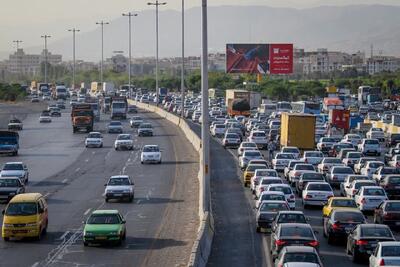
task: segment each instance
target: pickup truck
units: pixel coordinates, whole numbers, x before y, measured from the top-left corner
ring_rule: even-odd
[[[10,154],[16,156],[18,155],[19,143],[19,135],[17,132],[9,131],[0,131],[0,154]]]
[[[19,119],[13,118],[15,119],[11,119],[8,124],[8,129],[9,131],[16,130],[22,130],[23,128],[23,124]]]

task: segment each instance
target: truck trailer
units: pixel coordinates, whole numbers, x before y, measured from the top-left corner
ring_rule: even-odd
[[[230,89],[226,91],[226,104],[228,115],[233,116],[237,115],[250,116],[250,108],[251,110],[250,103],[250,92],[246,90]]]
[[[281,146],[293,146],[297,147],[301,150],[315,150],[315,132],[316,116],[312,115],[305,114],[301,114],[285,113],[287,112],[281,114],[281,137],[280,135]]]

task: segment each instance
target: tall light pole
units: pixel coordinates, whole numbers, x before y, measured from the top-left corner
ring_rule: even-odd
[[[101,57],[100,74],[100,81],[103,85],[103,70],[104,52],[104,25],[108,25],[110,23],[108,22],[100,21],[102,22],[96,22],[96,25],[101,25]]]
[[[23,75],[22,64],[22,56],[21,58],[18,56],[19,44],[23,42],[22,40],[13,40],[13,43],[16,43],[17,51],[16,55],[17,57],[17,67],[19,70],[19,72],[22,78]]]
[[[202,143],[201,165],[203,181],[203,188],[205,188],[205,192],[210,192],[208,189],[210,185],[210,172],[209,163],[210,151],[210,147],[209,128],[209,117],[208,113],[209,109],[208,104],[208,46],[207,5],[207,0],[202,0],[202,44],[201,67],[201,79],[202,101],[202,127],[201,131]],[[210,209],[209,203],[210,195],[203,194],[204,198],[203,200],[203,204],[205,211],[209,211]]]
[[[185,73],[184,75],[185,67],[184,48],[185,48],[184,43],[185,43],[184,36],[184,21],[185,23],[184,16],[184,10],[185,12],[184,5],[184,1],[186,0],[182,0],[182,21],[181,25],[182,45],[181,50],[182,48],[182,55],[181,78],[181,96],[182,100],[181,107],[181,116],[183,119],[184,115],[184,110],[185,92],[185,85],[184,81]]]
[[[158,21],[158,14],[159,6],[162,6],[168,4],[165,2],[160,2],[157,0],[154,2],[149,2],[146,4],[151,5],[152,5],[156,7],[156,104],[158,107],[159,97],[159,87],[158,76],[159,68],[158,64],[159,58],[158,60],[159,55],[159,51],[158,46],[159,46],[158,37],[158,26],[159,28]]]
[[[68,29],[68,31],[73,33],[73,83],[72,88],[75,89],[75,83],[76,85],[75,80],[76,70],[76,64],[75,47],[75,40],[76,42],[75,36],[76,32],[77,32],[81,31],[78,29],[72,28],[74,29]]]
[[[45,56],[45,67],[44,82],[47,83],[47,64],[48,60],[47,56],[48,58],[47,43],[47,39],[52,37],[49,35],[42,35],[41,38],[44,38],[44,42]]]
[[[132,48],[131,50],[132,42],[132,33],[131,18],[134,17],[138,16],[138,14],[129,12],[127,13],[123,13],[122,16],[128,17],[129,21],[129,58],[128,71],[129,89],[129,96],[130,98],[132,94],[131,85],[131,56]]]
[[[19,44],[23,42],[22,40],[13,40],[13,43],[16,43],[17,51],[19,48]]]

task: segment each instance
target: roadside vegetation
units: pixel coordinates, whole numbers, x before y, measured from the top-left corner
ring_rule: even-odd
[[[27,93],[21,88],[21,85],[17,84],[4,84],[0,83],[0,100],[3,101],[13,101],[22,100],[26,97]]]

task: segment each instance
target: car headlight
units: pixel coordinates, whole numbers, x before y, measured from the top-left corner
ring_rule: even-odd
[[[115,231],[107,233],[110,235],[117,235],[119,233]]]
[[[26,226],[29,227],[36,227],[37,225],[37,223],[27,223]]]
[[[11,224],[3,223],[3,227],[7,228],[12,227],[13,227],[13,224]]]
[[[13,195],[12,196],[16,194],[16,192],[10,192],[9,195]]]
[[[123,190],[124,193],[128,193],[132,192],[132,189],[127,189]]]
[[[92,236],[95,234],[92,232],[85,232],[84,235],[87,236]]]

